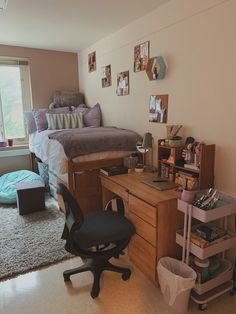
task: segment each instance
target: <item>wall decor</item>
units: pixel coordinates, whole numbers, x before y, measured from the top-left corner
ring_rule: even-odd
[[[149,80],[159,80],[164,79],[166,72],[167,68],[167,64],[165,59],[161,56],[157,56],[157,57],[150,58],[148,61],[146,69],[147,77],[148,75]]]
[[[101,76],[102,86],[103,88],[111,86],[111,65],[106,65],[108,66],[103,66],[101,69]]]
[[[145,42],[135,46],[134,49],[134,72],[137,72],[146,70],[147,65],[149,57],[149,41],[147,41]]]
[[[96,51],[93,52],[88,54],[88,71],[91,72],[96,71]]]
[[[122,96],[130,94],[129,93],[129,71],[125,71],[117,74],[117,86],[116,93],[118,96]]]
[[[149,120],[150,122],[167,123],[168,107],[168,95],[152,95],[151,97],[150,95],[149,108]]]

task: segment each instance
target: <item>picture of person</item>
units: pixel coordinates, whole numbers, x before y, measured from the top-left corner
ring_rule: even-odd
[[[158,76],[160,72],[160,65],[157,59],[154,59],[152,70],[153,74],[153,79],[158,79]]]
[[[122,96],[130,94],[129,93],[129,71],[125,71],[117,74],[117,88],[116,92],[118,96]]]
[[[102,71],[101,75],[102,85],[103,88],[111,86],[111,65],[107,65],[107,66],[102,67]]]
[[[151,97],[150,95],[149,108],[149,121],[152,122],[167,123],[167,119],[168,101],[168,95],[152,95]]]
[[[138,72],[141,71],[146,70],[147,65],[149,57],[149,41],[148,41],[134,47],[134,72]]]
[[[89,72],[92,72],[96,70],[96,53],[95,51],[91,53],[88,55],[88,68]]]

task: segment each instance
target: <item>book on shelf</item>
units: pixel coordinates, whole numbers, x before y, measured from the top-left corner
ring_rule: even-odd
[[[194,163],[185,163],[184,166],[184,168],[187,168],[195,170],[199,170],[199,166],[198,168]]]
[[[110,176],[122,174],[128,173],[128,167],[122,166],[116,166],[112,167],[106,167],[100,168],[100,172],[105,175]]]

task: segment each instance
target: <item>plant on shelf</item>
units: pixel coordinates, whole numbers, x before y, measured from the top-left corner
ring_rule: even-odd
[[[167,128],[167,135],[168,143],[170,147],[179,147],[183,145],[182,138],[182,137],[177,135],[180,130],[182,127],[182,125],[168,125]]]

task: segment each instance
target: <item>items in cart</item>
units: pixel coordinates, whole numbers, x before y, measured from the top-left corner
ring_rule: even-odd
[[[226,233],[226,231],[224,229],[220,228],[213,224],[201,224],[203,225],[199,225],[196,229],[196,233],[202,238],[210,242],[211,242],[219,238],[223,237]]]
[[[193,264],[193,268],[197,274],[197,278],[196,282],[200,284],[205,282],[209,280],[210,279],[209,272],[209,268],[210,262],[208,258],[203,260],[198,258],[199,257],[195,257],[194,260]]]
[[[191,242],[200,247],[201,248],[206,248],[212,245],[219,243],[219,242],[230,238],[231,237],[230,235],[226,233],[226,231],[213,224],[207,223],[209,224],[201,224],[193,226],[191,230]]]
[[[218,191],[212,188],[210,188],[207,192],[203,194],[194,201],[193,205],[202,209],[207,210],[215,208],[220,198],[219,193]]]

